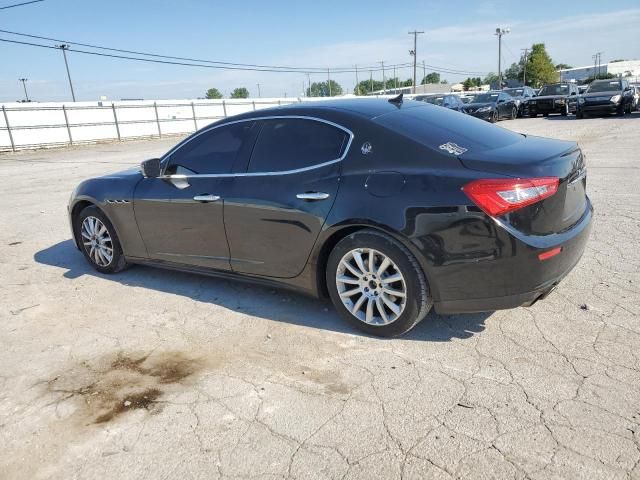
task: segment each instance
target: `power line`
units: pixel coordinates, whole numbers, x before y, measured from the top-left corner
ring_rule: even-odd
[[[295,69],[287,69],[290,67],[283,67],[265,68],[268,66],[249,66],[252,64],[243,64],[217,63],[213,61],[195,60],[197,59],[181,61],[182,57],[173,57],[164,55],[144,53],[106,47],[91,46],[89,47],[119,52],[130,52],[141,55],[152,56],[157,58],[143,58],[125,55],[96,52],[68,47],[67,51],[88,55],[142,62],[181,66],[208,68],[222,70],[232,70],[279,73],[295,73],[308,74],[326,72],[326,66],[321,71],[309,70],[296,70],[303,67],[291,67]],[[425,64],[429,68],[440,73],[456,75],[464,75],[482,74],[486,72],[476,72],[447,68]],[[56,49],[59,47],[38,43],[0,38],[0,42],[50,49]],[[344,73],[355,73],[355,68],[329,68],[330,72],[335,74]],[[385,65],[385,69],[392,67],[399,70],[411,67],[412,63]],[[0,32],[49,40],[51,37],[42,37],[34,35],[17,33],[4,30],[0,30]],[[357,67],[372,72],[382,71],[382,66],[372,66],[370,67]],[[78,44],[86,47],[91,44]]]
[[[164,59],[203,63],[233,67],[248,67],[260,69],[266,71],[275,71],[282,70],[303,73],[323,73],[327,67],[296,67],[238,63],[174,56],[108,47],[104,46],[54,38],[5,30],[0,29],[0,33],[58,42],[96,49],[129,54],[146,56]],[[335,73],[353,73],[352,67],[334,67],[330,70]],[[378,71],[382,70],[379,66],[364,67],[362,68]],[[405,67],[411,65],[408,63],[396,65],[399,67]]]
[[[11,5],[0,7],[0,10],[2,10],[30,4],[37,3],[44,1],[45,0],[31,0],[33,1],[29,1]]]

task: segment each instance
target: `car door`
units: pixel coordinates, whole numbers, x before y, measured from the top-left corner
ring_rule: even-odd
[[[235,179],[232,190],[225,200],[224,218],[230,250],[231,266],[235,272],[286,278],[295,277],[303,270],[316,239],[334,202],[338,188],[342,161],[352,140],[352,132],[332,123],[306,117],[276,117],[263,120],[246,172]]]
[[[232,173],[235,164],[248,155],[255,139],[254,121],[245,121],[211,128],[198,133],[186,140],[163,159],[163,176],[156,178],[145,178],[137,185],[134,197],[134,209],[138,227],[145,244],[149,258],[155,260],[209,268],[230,270],[229,251],[224,228],[223,213],[225,193],[230,189],[234,179]]]

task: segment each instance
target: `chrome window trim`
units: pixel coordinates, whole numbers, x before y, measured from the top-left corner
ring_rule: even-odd
[[[199,136],[212,130],[237,123],[276,119],[298,119],[309,120],[327,124],[344,131],[348,136],[348,141],[343,153],[339,158],[310,166],[297,169],[280,171],[266,172],[245,172],[241,173],[207,174],[180,175],[180,178],[225,178],[234,177],[265,176],[284,175],[295,174],[319,168],[340,162],[346,157],[350,149],[354,136],[353,132],[347,128],[336,123],[318,117],[299,115],[270,115],[236,120],[219,124],[215,124],[205,129],[175,146],[161,159],[163,163],[166,161],[162,168],[163,174],[158,177],[164,179],[171,179],[174,175],[164,175],[164,171],[170,161],[171,157],[179,148],[184,146]]]

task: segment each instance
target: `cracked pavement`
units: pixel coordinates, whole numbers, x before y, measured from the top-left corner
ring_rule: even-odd
[[[531,134],[578,140],[587,156],[588,191],[596,209],[593,232],[581,262],[548,298],[532,307],[482,314],[447,316],[431,314],[408,335],[391,341],[365,336],[343,324],[328,301],[311,299],[282,290],[144,267],[107,277],[92,270],[71,243],[66,214],[67,196],[81,179],[121,169],[166,151],[177,138],[94,145],[0,155],[5,181],[0,192],[0,266],[2,273],[0,307],[0,477],[8,479],[59,478],[168,479],[172,478],[241,479],[375,479],[640,479],[640,153],[640,112],[629,117],[577,120],[572,118],[526,119],[499,123],[504,127]]]

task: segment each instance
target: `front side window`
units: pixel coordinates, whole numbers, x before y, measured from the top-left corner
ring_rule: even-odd
[[[341,157],[347,144],[348,136],[346,132],[336,127],[314,120],[294,118],[265,120],[252,153],[248,172],[275,172],[293,170],[313,166],[337,159]]]
[[[254,122],[240,122],[234,124],[218,127],[195,136],[192,140],[188,141],[171,154],[165,174],[184,174],[188,175],[201,174],[225,174],[231,172],[235,161],[244,143],[247,139]]]

